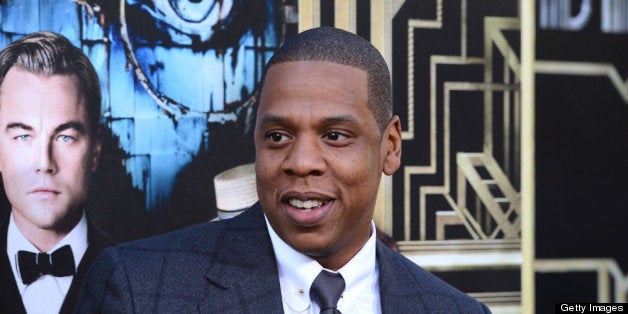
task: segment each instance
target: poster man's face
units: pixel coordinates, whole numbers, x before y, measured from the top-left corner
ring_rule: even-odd
[[[71,75],[58,75],[46,76],[38,75],[13,67],[7,74],[0,88],[0,169],[6,193],[11,205],[17,226],[25,233],[34,228],[53,230],[63,229],[79,220],[86,197],[89,177],[96,168],[100,145],[93,137],[90,127],[83,97],[76,77]]]

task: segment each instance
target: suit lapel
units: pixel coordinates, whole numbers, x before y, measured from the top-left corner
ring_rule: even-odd
[[[401,262],[397,254],[388,248],[381,242],[377,240],[377,256],[379,271],[379,279],[380,297],[382,309],[382,313],[397,313],[426,312],[423,296],[420,292],[419,285]]]
[[[2,214],[0,221],[0,309],[9,313],[25,313],[25,309],[23,305],[21,296],[19,292],[7,253],[7,234],[10,215],[10,211]]]
[[[225,230],[217,243],[215,259],[206,272],[206,276],[209,282],[216,289],[210,289],[210,295],[201,306],[201,312],[208,312],[210,308],[234,311],[255,312],[262,310],[266,312],[282,312],[283,309],[276,262],[270,239],[266,227],[261,206],[257,204],[238,217],[226,222]]]

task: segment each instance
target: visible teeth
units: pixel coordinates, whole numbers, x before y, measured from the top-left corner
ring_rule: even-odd
[[[310,212],[312,208],[318,207],[322,206],[324,202],[321,200],[309,200],[303,201],[296,199],[289,199],[289,204],[305,212]]]

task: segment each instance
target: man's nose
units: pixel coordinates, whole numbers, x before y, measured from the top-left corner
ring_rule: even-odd
[[[37,155],[36,172],[39,173],[56,174],[58,170],[55,158],[55,153],[54,148],[53,141],[49,140],[44,140],[39,143],[38,148],[39,148],[36,153]]]
[[[288,174],[303,177],[310,175],[321,175],[325,172],[327,167],[324,156],[322,154],[320,139],[313,137],[297,137],[288,152],[282,165],[283,171]]]

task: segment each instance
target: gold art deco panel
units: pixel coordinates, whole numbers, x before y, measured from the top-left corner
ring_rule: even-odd
[[[522,216],[521,197],[521,119],[522,107],[520,99],[520,25],[518,1],[464,0],[399,1],[392,18],[392,65],[395,111],[402,119],[403,141],[402,169],[393,177],[393,225],[394,235],[403,254],[488,305],[495,312],[520,312],[521,225]]]
[[[451,240],[505,240],[517,242],[520,237],[521,211],[519,189],[520,148],[519,45],[519,23],[516,1],[406,1],[397,13],[393,23],[393,45],[395,52],[393,66],[396,112],[403,117],[404,159],[402,174],[395,179],[394,187],[402,186],[402,191],[395,191],[395,210],[402,207],[403,213],[394,213],[403,223],[401,238],[406,241]]]
[[[628,203],[624,197],[628,172],[627,158],[628,146],[628,60],[625,55],[628,50],[628,3],[622,0],[579,1],[562,0],[536,0],[536,56],[534,61],[536,138],[535,185],[536,205],[535,218],[535,258],[536,310],[540,313],[551,311],[555,302],[626,302],[628,295],[628,259],[626,226]]]

